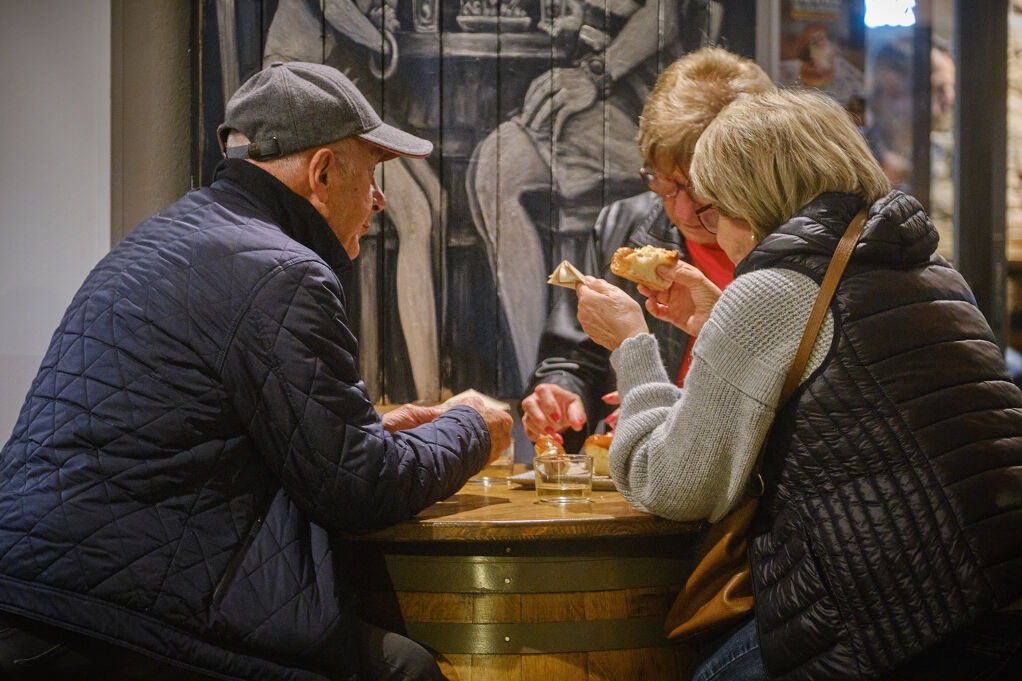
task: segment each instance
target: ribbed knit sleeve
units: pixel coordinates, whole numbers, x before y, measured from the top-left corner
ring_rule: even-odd
[[[776,413],[778,398],[819,288],[811,278],[791,270],[769,269],[742,275],[726,288],[693,347],[693,361],[683,390],[675,386],[662,367],[655,338],[647,333],[627,340],[611,355],[621,398],[621,412],[610,452],[610,471],[619,490],[634,506],[673,520],[709,519],[713,523],[723,517],[738,499]],[[822,364],[833,340],[833,316],[828,311],[802,380]]]

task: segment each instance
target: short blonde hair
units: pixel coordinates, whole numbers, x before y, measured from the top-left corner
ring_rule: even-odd
[[[759,237],[765,236],[786,222],[800,209],[823,192],[841,192],[855,194],[871,205],[890,191],[890,184],[851,117],[833,98],[818,91],[802,90],[779,90],[772,92],[740,97],[717,116],[698,141],[689,172],[695,194],[712,202],[722,214],[747,220]]]
[[[638,143],[642,157],[647,163],[667,169],[671,166],[687,172],[698,138],[718,113],[741,93],[755,93],[773,90],[775,86],[765,72],[754,62],[719,47],[705,47],[685,55],[670,65],[659,77],[645,104],[639,123]]]

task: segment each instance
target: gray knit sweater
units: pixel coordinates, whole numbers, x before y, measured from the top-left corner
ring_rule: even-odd
[[[693,360],[683,389],[677,388],[662,366],[655,337],[646,333],[626,340],[611,356],[621,399],[621,414],[610,451],[611,474],[622,495],[636,507],[673,520],[709,519],[712,523],[722,518],[738,499],[776,413],[780,393],[820,286],[807,276],[787,269],[765,269],[742,275],[726,288],[693,346]],[[801,380],[805,380],[822,362],[833,340],[833,315],[828,311]]]

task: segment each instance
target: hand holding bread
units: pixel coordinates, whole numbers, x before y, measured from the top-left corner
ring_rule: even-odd
[[[612,258],[610,268],[613,273],[621,277],[645,286],[653,290],[665,290],[670,287],[671,281],[664,278],[658,272],[659,267],[672,267],[679,262],[678,251],[659,248],[648,244],[638,249],[623,247],[618,248]]]
[[[624,291],[602,279],[586,276],[584,284],[579,285],[576,290],[578,297],[578,320],[583,329],[595,343],[613,351],[626,339],[649,331],[640,305]]]
[[[697,268],[683,261],[678,261],[671,267],[658,267],[658,274],[672,284],[665,290],[658,290],[643,285],[639,285],[639,292],[647,296],[646,308],[653,317],[670,323],[692,336],[697,336],[706,322],[714,306],[721,295],[721,290]]]

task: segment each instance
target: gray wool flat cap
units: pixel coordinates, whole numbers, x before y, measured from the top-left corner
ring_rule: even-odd
[[[268,160],[356,136],[395,155],[419,158],[429,155],[434,147],[431,142],[400,130],[383,122],[357,87],[341,71],[326,65],[301,62],[275,62],[250,78],[235,92],[226,105],[225,120],[218,128],[218,137],[226,157]],[[227,137],[230,130],[236,130],[247,136],[251,144],[227,148]]]

